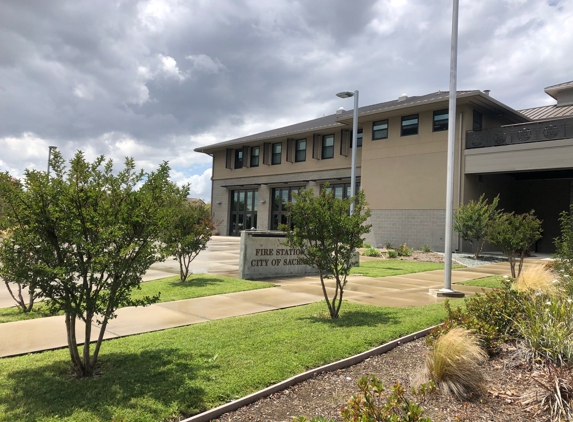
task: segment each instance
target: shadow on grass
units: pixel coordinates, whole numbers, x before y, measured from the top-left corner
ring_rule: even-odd
[[[73,377],[70,373],[70,364],[66,359],[60,359],[50,364],[12,371],[6,377],[13,387],[0,398],[0,403],[4,408],[9,420],[34,421],[44,418],[53,418],[58,419],[73,416],[76,411],[102,421],[110,421],[122,409],[128,414],[144,415],[151,420],[162,420],[167,416],[174,416],[172,412],[184,416],[189,416],[207,409],[204,402],[205,390],[193,385],[195,379],[206,376],[203,372],[216,367],[206,356],[194,356],[190,353],[184,353],[176,349],[164,348],[155,350],[146,350],[139,353],[111,353],[102,355],[100,359],[101,374],[92,378],[80,379]]]
[[[338,319],[331,319],[327,310],[319,315],[300,318],[300,320],[304,320],[315,323],[320,323],[335,327],[355,327],[366,326],[371,327],[379,325],[398,324],[403,321],[391,314],[393,312],[380,309],[375,312],[355,311],[349,311],[345,312],[343,308]]]
[[[189,279],[184,282],[177,280],[168,283],[171,287],[180,288],[184,288],[203,287],[219,285],[225,283],[225,280],[219,278],[213,277],[196,277],[198,278]]]

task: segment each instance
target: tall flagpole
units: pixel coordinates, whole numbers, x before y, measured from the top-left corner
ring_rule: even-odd
[[[445,252],[444,259],[445,263],[444,280],[444,286],[441,292],[447,295],[449,293],[455,293],[451,287],[452,265],[452,246],[453,224],[453,201],[454,179],[454,165],[456,112],[457,82],[457,61],[458,39],[458,18],[459,0],[453,0],[451,47],[450,77],[449,100],[448,138],[447,157],[447,181],[446,204],[445,237]]]

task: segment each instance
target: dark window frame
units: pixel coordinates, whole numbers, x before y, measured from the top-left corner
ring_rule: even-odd
[[[357,144],[358,148],[362,147],[363,143],[363,129],[358,129],[357,132]],[[353,136],[351,136],[350,138],[350,142],[349,144],[351,149],[353,146],[352,142],[353,140]]]
[[[252,146],[250,150],[250,167],[257,167],[259,166],[260,158],[260,146]],[[256,150],[256,155],[255,153]]]
[[[372,124],[372,140],[387,139],[388,137],[389,123],[388,119],[382,119],[384,120],[374,121]],[[380,129],[375,129],[376,126],[382,126],[384,125],[387,127]]]
[[[321,159],[330,159],[334,158],[334,154],[335,138],[334,134],[327,134],[329,135],[324,135],[322,136],[321,151]],[[332,138],[332,145],[325,145],[326,140],[330,138]]]
[[[442,110],[438,110],[433,112],[433,132],[447,131],[449,127],[449,111],[448,109],[444,109]],[[441,118],[437,124],[436,120],[436,116],[444,116],[445,114],[446,118],[446,119]]]
[[[274,165],[280,165],[282,160],[282,142],[278,142],[280,143],[273,143],[271,149],[271,164]],[[278,146],[279,148],[279,152],[275,152],[275,148]]]
[[[306,153],[308,144],[306,138],[301,138],[303,139],[297,139],[295,142],[295,162],[305,162],[306,160]],[[304,143],[304,149],[299,148],[302,143],[303,141]]]
[[[238,149],[235,149],[234,154],[234,169],[239,169],[243,167],[244,157],[244,152],[242,148]]]
[[[474,131],[482,131],[483,129],[483,114],[477,110],[473,110],[473,114],[472,129]]]
[[[413,115],[401,116],[401,137],[407,136],[418,135],[419,131],[419,114],[411,114]],[[405,126],[404,123],[412,120],[416,120],[416,124],[409,124]]]

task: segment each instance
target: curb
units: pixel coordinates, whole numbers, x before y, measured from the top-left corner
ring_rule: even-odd
[[[436,326],[432,326],[423,330],[407,335],[354,356],[310,370],[300,374],[239,399],[180,421],[181,422],[208,422],[222,415],[258,401],[258,400],[311,378],[315,375],[324,372],[329,372],[349,367],[361,362],[373,356],[379,355],[387,352],[402,344],[404,344],[425,336]]]

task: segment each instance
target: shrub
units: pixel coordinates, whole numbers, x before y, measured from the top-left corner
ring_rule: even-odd
[[[569,362],[573,362],[573,299],[557,295],[553,296],[547,295],[539,295],[523,299],[524,316],[515,322],[525,344],[532,353],[533,357],[540,357],[560,365]]]
[[[413,249],[408,247],[406,243],[405,243],[397,248],[396,247],[396,251],[398,255],[398,256],[402,256],[407,257],[412,255]]]
[[[388,258],[390,258],[394,259],[398,257],[398,253],[396,251],[392,250],[388,250],[387,253]]]
[[[364,248],[371,249],[372,247],[372,245],[368,243],[363,243],[362,246]]]
[[[491,221],[488,230],[487,241],[498,247],[507,257],[510,264],[512,278],[516,278],[521,272],[524,258],[528,252],[529,247],[536,241],[541,238],[541,221],[535,217],[533,209],[530,213],[522,214],[507,213],[501,214]],[[516,261],[519,258],[518,272],[515,271]]]
[[[572,204],[569,212],[564,211],[560,215],[559,219],[561,232],[561,236],[555,239],[555,243],[556,249],[554,265],[556,270],[558,271],[564,284],[565,289],[568,295],[573,297],[573,282],[571,279],[573,275],[573,206]]]
[[[394,249],[394,248],[391,242],[386,242],[385,245],[385,247],[387,250]]]
[[[472,200],[468,204],[460,205],[457,211],[454,215],[454,228],[464,240],[469,241],[472,246],[476,260],[480,254],[487,235],[490,222],[496,218],[498,211],[496,210],[499,200],[499,196],[494,199],[490,205],[484,194],[482,194],[477,202]]]
[[[430,253],[434,252],[432,248],[428,245],[424,245],[421,247],[421,251],[425,253]]]
[[[425,364],[430,377],[443,392],[453,395],[459,399],[466,399],[472,392],[480,392],[483,388],[484,378],[479,367],[487,358],[487,354],[481,347],[477,338],[469,331],[460,327],[456,327],[437,340],[429,354]]]
[[[524,269],[514,282],[513,287],[517,290],[527,293],[543,293],[552,295],[557,292],[556,280],[553,274],[542,265],[537,265]]]
[[[371,247],[372,248],[370,248],[363,252],[363,255],[371,257],[379,257],[381,256],[381,252],[376,249]]]
[[[514,322],[522,317],[525,294],[511,288],[511,281],[504,280],[500,289],[493,289],[482,294],[477,294],[465,299],[465,310],[459,307],[452,310],[449,301],[446,300],[445,305],[447,315],[442,326],[435,328],[426,340],[429,345],[455,327],[463,327],[478,335],[488,353],[493,356],[498,351],[500,344],[510,339],[517,338],[519,332]]]

